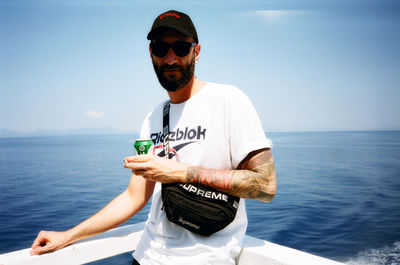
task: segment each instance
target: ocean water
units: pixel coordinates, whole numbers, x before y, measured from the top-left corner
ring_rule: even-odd
[[[330,132],[274,133],[267,134],[274,144],[274,153],[278,182],[277,196],[269,204],[246,200],[249,223],[247,234],[269,241],[353,265],[389,265],[400,264],[400,131]],[[30,247],[39,230],[62,230],[67,229],[89,217],[126,188],[130,177],[130,171],[122,167],[122,158],[132,154],[135,135],[108,135],[104,136],[64,136],[50,137],[0,138],[0,254]],[[128,265],[131,261],[130,252],[91,264],[115,264]],[[146,220],[149,206],[127,223],[134,223]]]

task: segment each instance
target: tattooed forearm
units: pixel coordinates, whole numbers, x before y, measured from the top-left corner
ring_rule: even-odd
[[[239,197],[264,201],[267,202],[272,200],[275,194],[276,188],[276,182],[274,162],[271,151],[268,149],[264,149],[249,154],[249,156],[239,165],[238,170],[218,170],[201,167],[189,167],[187,174],[187,181],[189,182],[211,187],[219,190]]]
[[[231,184],[233,172],[232,170],[220,170],[210,169],[202,167],[189,167],[187,174],[187,178],[188,182],[194,183],[213,188],[225,192],[229,192],[231,189]]]

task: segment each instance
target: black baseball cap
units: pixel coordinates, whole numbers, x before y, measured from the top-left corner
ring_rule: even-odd
[[[196,43],[198,43],[198,38],[196,30],[190,18],[187,14],[177,11],[173,10],[169,10],[159,15],[155,20],[150,31],[147,36],[147,40],[152,40],[157,32],[158,31],[163,28],[171,28],[179,32],[187,37],[193,37]]]

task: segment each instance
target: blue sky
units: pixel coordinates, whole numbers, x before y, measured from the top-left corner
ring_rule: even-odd
[[[74,128],[111,127],[122,130],[138,131],[144,117],[152,107],[167,96],[158,83],[151,64],[146,36],[155,17],[163,11],[175,9],[188,13],[196,25],[202,47],[200,60],[196,67],[196,75],[200,80],[232,84],[243,90],[253,102],[266,131],[360,130],[400,129],[400,2],[383,0],[289,1],[66,1],[13,1],[1,0],[0,5],[0,128],[25,132],[40,129],[61,130]]]

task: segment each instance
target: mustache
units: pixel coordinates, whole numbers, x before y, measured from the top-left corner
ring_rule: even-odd
[[[159,67],[161,68],[159,68],[161,72],[173,70],[174,71],[178,70],[182,72],[184,72],[184,68],[181,66],[176,64],[170,65],[165,64],[161,66]]]

